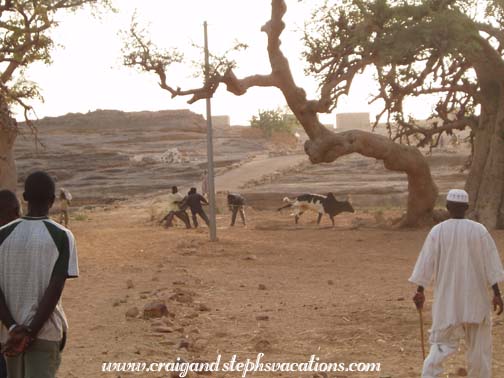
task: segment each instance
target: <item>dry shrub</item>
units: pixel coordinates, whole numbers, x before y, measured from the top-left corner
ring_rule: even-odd
[[[257,128],[249,127],[243,127],[242,131],[241,129],[241,134],[242,138],[251,139],[263,139],[264,135],[261,129]]]
[[[273,132],[271,136],[270,141],[274,144],[281,145],[289,147],[296,147],[298,143],[298,139],[292,134],[288,132],[282,131],[278,132]]]

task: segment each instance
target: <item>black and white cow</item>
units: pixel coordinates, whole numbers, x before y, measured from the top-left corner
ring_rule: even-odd
[[[328,214],[331,220],[333,227],[334,225],[334,217],[343,212],[354,212],[354,208],[349,200],[339,201],[335,198],[334,194],[330,192],[326,196],[315,194],[302,194],[294,199],[284,198],[283,202],[288,203],[277,210],[279,211],[286,208],[293,208],[293,213],[295,216],[295,222],[297,225],[301,215],[306,211],[313,211],[318,213],[317,225],[318,223],[319,225],[323,214]]]

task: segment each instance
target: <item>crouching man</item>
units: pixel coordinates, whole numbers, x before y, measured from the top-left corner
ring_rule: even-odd
[[[229,208],[232,212],[231,222],[230,226],[234,226],[236,221],[237,213],[239,213],[244,226],[246,225],[245,210],[244,211],[245,203],[245,198],[241,194],[237,193],[228,193],[227,197],[227,201]]]
[[[161,223],[166,222],[164,226],[168,228],[173,226],[174,217],[176,217],[183,221],[187,229],[191,228],[190,221],[185,209],[186,206],[183,206],[184,198],[180,193],[177,186],[172,186],[172,193],[168,195],[168,204],[167,215],[159,222]]]
[[[63,347],[67,328],[67,321],[60,300],[66,279],[78,276],[77,252],[73,235],[69,230],[48,218],[49,210],[55,201],[55,184],[46,172],[36,172],[28,176],[25,183],[24,198],[28,203],[28,211],[27,215],[0,228],[0,316],[2,324],[0,331],[0,341],[4,347],[9,378],[55,378],[60,362],[60,353]]]

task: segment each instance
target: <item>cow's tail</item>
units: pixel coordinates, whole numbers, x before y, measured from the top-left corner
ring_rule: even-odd
[[[283,209],[287,208],[292,207],[295,201],[296,200],[291,200],[290,198],[286,197],[284,197],[283,200],[284,203],[286,203],[285,205],[277,209],[277,211],[281,211]]]

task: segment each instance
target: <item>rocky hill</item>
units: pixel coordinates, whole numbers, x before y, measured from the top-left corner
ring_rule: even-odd
[[[46,117],[36,122],[36,125],[41,129],[62,129],[66,130],[71,129],[77,130],[104,129],[116,129],[121,128],[136,129],[144,127],[162,127],[171,130],[178,130],[186,132],[205,132],[206,128],[206,122],[203,116],[194,113],[188,110],[169,110],[152,112],[148,111],[134,112],[126,112],[115,110],[96,110],[96,111],[85,113],[69,113],[63,116],[57,117]]]
[[[36,122],[39,142],[24,127],[24,134],[20,135],[16,144],[16,154],[20,185],[29,172],[39,169],[48,170],[58,181],[58,185],[68,188],[79,203],[109,202],[118,199],[124,199],[134,195],[168,190],[173,185],[187,186],[199,182],[206,164],[206,123],[204,117],[187,110],[173,110],[154,112],[126,112],[111,110],[98,110],[84,114],[69,114],[59,117],[47,117]],[[258,137],[244,137],[241,128],[216,129],[214,143],[216,167],[225,167],[246,159],[250,156],[267,150],[266,141]]]

